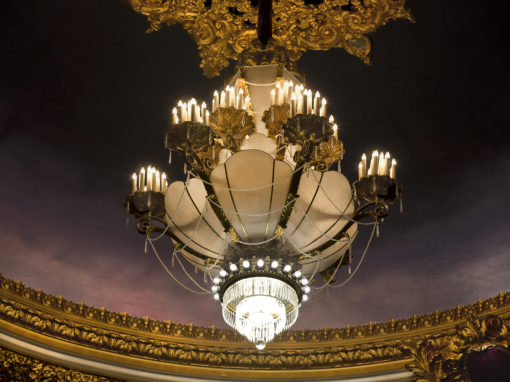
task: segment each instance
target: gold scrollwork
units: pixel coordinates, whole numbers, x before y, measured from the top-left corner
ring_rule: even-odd
[[[215,135],[219,137],[224,148],[231,150],[229,151],[237,152],[243,139],[248,135],[251,135],[255,130],[255,126],[253,118],[247,111],[231,107],[226,108],[219,108],[213,112],[210,118],[211,127]]]
[[[201,66],[208,77],[218,76],[221,70],[229,65],[229,60],[242,61],[246,64],[279,63],[288,63],[291,67],[307,50],[328,50],[332,48],[342,48],[366,63],[370,62],[371,45],[368,35],[391,20],[402,19],[413,21],[411,14],[405,7],[405,0],[375,0],[369,1],[355,0],[323,1],[316,4],[308,4],[302,0],[282,0],[273,2],[273,39],[266,49],[262,49],[256,39],[257,9],[250,1],[220,0],[210,2],[198,1],[154,0],[130,0],[131,5],[135,11],[147,16],[150,26],[146,32],[158,31],[163,24],[171,25],[179,23],[190,33],[197,43],[202,61]]]
[[[112,382],[120,380],[99,376],[64,367],[35,359],[13,351],[0,347],[0,380],[5,381],[31,381],[35,382],[52,381],[94,382]]]
[[[482,318],[470,317],[464,325],[458,325],[452,335],[440,335],[415,341],[404,346],[414,360],[406,366],[418,377],[417,381],[466,381],[468,377],[461,361],[463,357],[472,351],[479,351],[491,346],[499,346],[507,349],[510,344],[510,318],[488,315]]]

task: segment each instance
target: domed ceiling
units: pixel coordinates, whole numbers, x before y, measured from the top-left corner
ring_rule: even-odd
[[[180,162],[168,167],[163,140],[171,108],[181,95],[209,99],[213,90],[224,86],[220,78],[208,79],[202,75],[194,40],[178,26],[166,27],[156,33],[144,34],[148,22],[124,2],[91,0],[85,2],[31,1],[11,4],[2,23],[0,107],[0,196],[0,272],[7,277],[64,298],[113,311],[183,323],[223,326],[219,307],[207,297],[192,296],[168,278],[151,252],[144,254],[144,243],[133,225],[126,228],[122,200],[129,191],[129,170],[152,163],[166,171],[172,181],[183,179]],[[343,287],[314,296],[295,324],[296,328],[334,327],[399,318],[468,303],[508,289],[510,226],[504,210],[509,201],[510,145],[509,53],[504,49],[510,38],[504,27],[505,2],[485,8],[476,3],[407,0],[417,22],[395,21],[375,33],[371,67],[341,50],[307,53],[299,63],[299,71],[306,75],[307,81],[333,100],[329,106],[340,121],[340,134],[347,147],[344,163],[354,167],[341,169],[353,180],[356,176],[356,159],[374,146],[389,147],[399,160],[399,177],[404,185],[404,211],[385,222],[356,277]],[[361,253],[364,240],[359,239],[353,253]]]

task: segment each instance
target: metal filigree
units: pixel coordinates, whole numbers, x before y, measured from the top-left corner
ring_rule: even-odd
[[[219,108],[213,112],[210,118],[211,127],[214,133],[221,141],[223,147],[233,152],[239,151],[240,145],[247,135],[251,135],[255,130],[255,126],[253,118],[247,111],[231,107],[226,108]]]
[[[373,0],[369,1],[355,0],[326,0],[312,4],[299,0],[281,0],[273,3],[273,39],[264,50],[257,39],[257,9],[252,1],[216,0],[211,2],[197,1],[153,0],[130,0],[133,9],[147,17],[150,24],[147,32],[159,30],[163,24],[172,25],[179,23],[196,40],[202,61],[201,66],[206,76],[211,77],[219,75],[220,71],[229,65],[230,60],[238,61],[242,64],[283,63],[291,67],[307,50],[328,50],[332,48],[342,48],[366,63],[370,62],[371,43],[368,35],[392,20],[401,19],[414,20],[405,6],[405,0]]]

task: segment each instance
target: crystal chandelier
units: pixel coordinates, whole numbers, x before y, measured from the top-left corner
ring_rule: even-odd
[[[327,101],[318,90],[309,88],[281,63],[254,64],[252,59],[249,64],[243,65],[224,89],[213,92],[210,103],[195,100],[179,101],[171,110],[171,124],[164,139],[171,163],[175,152],[183,158],[186,180],[168,183],[167,175],[150,166],[132,174],[132,191],[125,203],[128,212],[136,217],[138,231],[146,236],[145,249],[151,248],[166,271],[176,282],[193,293],[208,294],[220,302],[224,321],[262,350],[276,335],[289,328],[296,322],[301,304],[307,301],[312,291],[341,286],[351,279],[362,262],[371,239],[389,210],[389,205],[401,200],[401,186],[396,177],[396,161],[388,152],[374,151],[369,161],[364,153],[359,164],[358,180],[351,184],[341,171],[344,148],[334,116],[327,114]],[[352,273],[350,269],[353,258],[351,247],[361,225],[372,227],[370,238]],[[165,235],[172,239],[171,264],[159,254],[154,243]],[[349,266],[349,277],[337,284],[336,275],[341,266]],[[203,280],[192,275],[184,259],[196,270],[203,272]],[[182,271],[173,270],[179,265]]]

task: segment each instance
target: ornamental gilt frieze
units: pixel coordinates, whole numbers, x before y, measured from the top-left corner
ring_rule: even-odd
[[[368,35],[392,20],[401,19],[414,20],[405,6],[405,0],[330,0],[307,2],[303,0],[282,0],[273,2],[273,39],[268,44],[270,49],[262,49],[257,39],[257,1],[214,0],[210,1],[144,0],[130,0],[133,9],[147,17],[150,25],[147,32],[158,31],[163,24],[172,25],[179,23],[196,40],[202,61],[201,66],[206,76],[211,77],[217,76],[223,68],[227,67],[232,59],[242,65],[282,62],[292,68],[306,50],[328,50],[334,48],[342,48],[368,64],[370,60],[371,42]]]

